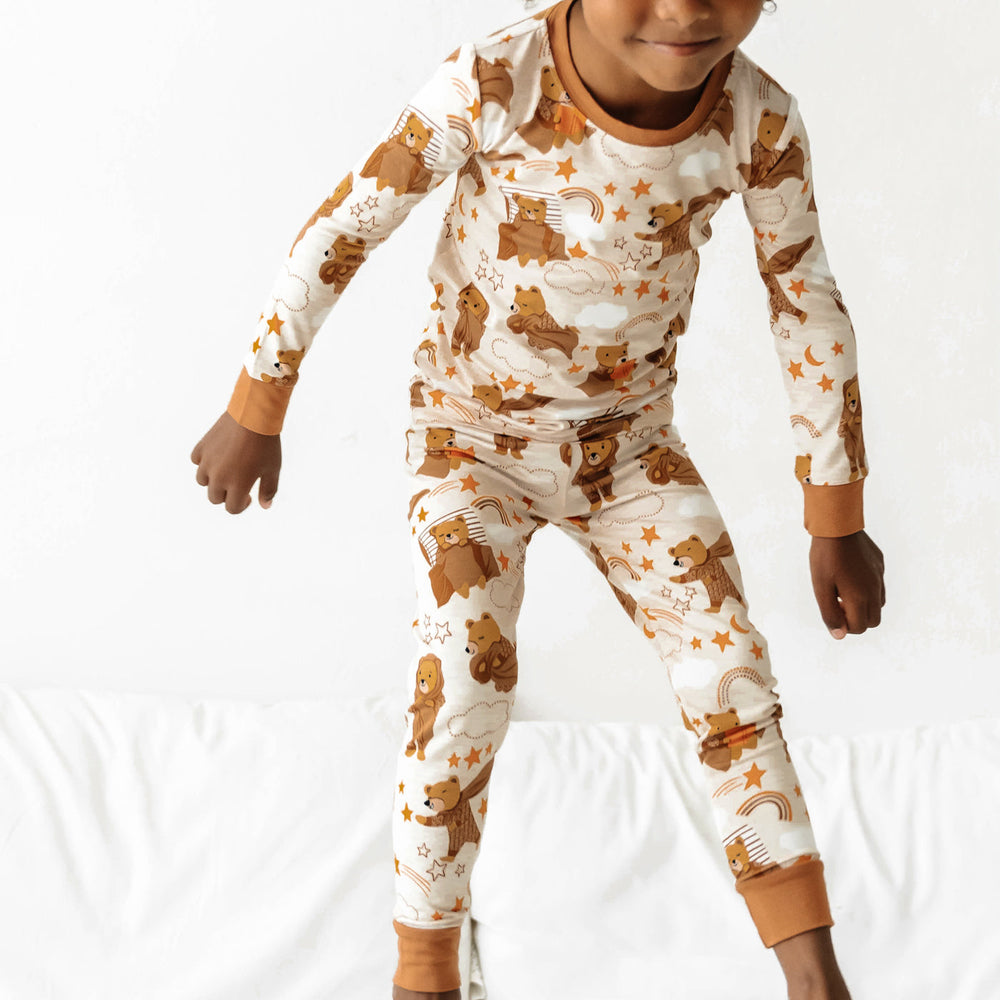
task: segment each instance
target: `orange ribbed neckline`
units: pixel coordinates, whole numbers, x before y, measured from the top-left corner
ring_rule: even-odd
[[[568,14],[574,0],[562,0],[548,11],[546,20],[556,73],[574,104],[598,128],[627,143],[640,146],[667,146],[680,142],[694,134],[704,122],[721,95],[732,64],[733,53],[729,53],[712,70],[699,101],[690,116],[672,129],[649,129],[637,127],[616,119],[601,107],[588,90],[577,72],[570,53],[568,35]]]

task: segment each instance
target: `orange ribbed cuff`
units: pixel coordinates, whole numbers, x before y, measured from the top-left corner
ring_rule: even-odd
[[[803,483],[804,499],[804,526],[811,535],[822,537],[843,537],[864,529],[862,493],[864,480],[859,479],[851,483],[829,486]]]
[[[786,868],[778,867],[736,883],[736,889],[743,897],[763,943],[767,948],[796,935],[819,927],[835,925],[830,911],[823,871],[823,862],[815,857],[807,861],[801,860]]]
[[[461,926],[446,926],[438,928],[413,928],[394,920],[393,924],[398,936],[399,961],[393,983],[405,989],[420,992],[442,992],[462,988],[458,957]]]
[[[283,386],[254,379],[242,368],[226,411],[243,427],[264,435],[276,435],[280,433],[292,390],[292,386]]]

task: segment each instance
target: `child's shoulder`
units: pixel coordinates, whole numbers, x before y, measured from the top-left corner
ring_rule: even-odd
[[[752,108],[767,108],[777,113],[788,114],[793,110],[795,102],[793,95],[738,47],[734,53],[726,86],[731,92],[735,101]]]
[[[471,39],[471,45],[482,59],[509,59],[523,54],[534,46],[537,54],[548,45],[548,19],[555,8],[551,7],[506,25],[479,38]]]

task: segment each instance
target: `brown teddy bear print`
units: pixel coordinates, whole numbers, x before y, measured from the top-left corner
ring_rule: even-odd
[[[338,235],[329,249],[324,252],[326,259],[319,267],[319,277],[324,284],[333,284],[336,292],[342,293],[365,259],[366,241],[360,237],[353,239],[345,235]]]
[[[707,136],[714,131],[720,135],[729,146],[735,123],[735,117],[733,103],[733,93],[728,89],[723,91],[723,95],[719,100],[716,106],[697,131],[698,135]]]
[[[685,213],[682,199],[669,203],[664,203],[651,207],[648,225],[651,232],[633,234],[640,240],[660,243],[662,251],[660,258],[647,266],[647,270],[656,271],[667,257],[691,250],[690,229],[694,215],[710,206],[719,204],[727,198],[729,194],[724,188],[715,188],[710,192],[692,199]],[[711,232],[708,222],[702,225],[702,232],[707,238]]]
[[[668,354],[667,348],[672,338],[677,338],[685,332],[685,323],[683,317],[678,313],[669,323],[666,331],[663,336],[663,342],[662,346],[644,356],[645,360],[656,368],[673,369],[675,365],[677,344],[675,340]]]
[[[498,692],[509,692],[515,687],[517,679],[516,645],[502,635],[499,625],[489,613],[483,613],[479,620],[467,619],[468,639],[465,652],[471,655],[470,666],[471,677],[482,684],[487,684],[492,680]]]
[[[306,350],[277,350],[276,354],[277,360],[274,365],[279,375],[273,376],[266,373],[261,373],[261,381],[282,386],[293,386],[298,379],[298,370]]]
[[[738,837],[726,846],[725,850],[730,869],[738,882],[775,867],[774,863],[764,864],[751,860],[747,846],[742,837]]]
[[[443,693],[444,681],[441,660],[432,653],[421,657],[418,664],[413,702],[408,710],[413,716],[412,738],[406,746],[405,753],[408,757],[416,753],[418,760],[425,761],[425,750],[433,735],[433,730],[437,715],[446,700]]]
[[[479,82],[479,90],[481,106],[491,102],[496,103],[506,112],[510,112],[510,100],[513,94],[514,86],[509,70],[514,66],[510,61],[504,58],[494,59],[492,63],[477,54],[475,61],[475,75]]]
[[[513,457],[519,460],[523,459],[523,449],[529,444],[529,439],[507,434],[494,433],[494,437],[495,453],[502,455],[510,454]]]
[[[613,502],[616,498],[612,491],[613,483],[612,469],[619,449],[618,437],[612,436],[579,442],[582,457],[581,463],[570,484],[579,487],[589,502],[591,512],[599,509],[604,501]],[[560,456],[565,465],[570,465],[573,446],[567,442],[560,445]]]
[[[507,325],[512,332],[525,335],[530,345],[539,350],[560,350],[570,360],[579,340],[577,328],[571,326],[567,327],[561,326],[547,310],[544,297],[538,286],[533,285],[524,290],[520,285],[515,285],[515,300],[510,309],[515,312],[507,320]]]
[[[660,446],[653,444],[640,457],[639,467],[645,473],[648,480],[655,485],[665,485],[671,482],[687,485],[705,485],[690,459],[678,453],[667,446]]]
[[[492,549],[470,537],[468,524],[461,514],[430,527],[430,532],[437,544],[435,560],[429,571],[431,587],[439,607],[444,605],[456,593],[468,599],[471,587],[484,589],[488,580],[500,576],[500,571]]]
[[[698,755],[700,761],[715,770],[727,771],[733,762],[739,760],[744,748],[752,749],[757,747],[757,727],[751,724],[741,726],[738,715],[735,709],[730,708],[721,713],[705,713],[705,723],[710,727],[708,735],[704,738],[699,746]]]
[[[757,267],[768,291],[771,323],[775,323],[781,313],[787,313],[799,319],[800,324],[806,321],[807,313],[790,302],[777,277],[791,271],[797,266],[814,242],[814,236],[810,235],[800,243],[788,246],[768,257],[761,242],[756,244]]]
[[[845,382],[843,389],[843,408],[837,431],[838,436],[844,439],[845,452],[850,463],[850,473],[849,482],[855,482],[859,477],[867,474],[865,448],[863,439],[861,402],[858,385],[858,376],[857,374]]]
[[[470,799],[484,789],[489,780],[493,764],[492,758],[465,789],[461,788],[459,778],[453,774],[445,781],[425,785],[426,798],[424,805],[432,810],[433,816],[414,815],[414,819],[423,826],[447,827],[449,838],[447,853],[439,859],[444,862],[452,862],[466,843],[479,844],[481,835],[470,805]]]
[[[506,112],[510,111],[510,99],[513,94],[513,82],[509,71],[514,65],[506,58],[496,58],[492,63],[477,54],[474,65],[474,74],[479,83],[480,101],[482,105],[492,102],[499,104]],[[457,48],[444,62],[456,62],[461,51]]]
[[[542,407],[553,401],[554,397],[540,396],[526,392],[516,399],[504,398],[503,391],[499,385],[493,383],[489,385],[473,385],[472,392],[473,397],[479,400],[489,411],[503,415],[508,415],[513,411],[529,410]]]
[[[668,549],[669,554],[674,557],[674,565],[687,570],[682,575],[669,577],[670,581],[678,583],[703,582],[711,605],[704,610],[711,613],[718,613],[727,597],[737,600],[739,604],[744,605],[743,599],[722,562],[723,557],[735,554],[728,532],[723,532],[713,546],[707,548],[698,535],[693,534],[687,539]]]
[[[547,205],[544,199],[516,193],[510,197],[517,210],[514,220],[498,224],[498,256],[499,261],[516,257],[521,267],[525,267],[532,258],[541,266],[549,260],[569,260],[565,245],[565,237],[546,223]]]
[[[553,66],[547,65],[542,68],[540,77],[541,95],[532,120],[518,127],[517,132],[526,142],[544,154],[549,152],[554,147],[561,149],[568,142],[578,146],[596,130],[587,124],[586,116],[574,106]]]
[[[784,152],[777,152],[774,148],[786,125],[787,118],[764,108],[758,124],[757,138],[751,147],[749,163],[737,165],[738,171],[748,186],[770,189],[776,187],[787,178],[794,178],[804,182],[804,156],[797,136],[793,136]]]
[[[296,245],[310,228],[321,218],[331,216],[334,210],[342,204],[353,187],[353,173],[349,174],[339,183],[333,192],[320,206],[303,227],[292,246],[289,255],[291,257]]]
[[[425,458],[417,473],[444,479],[450,471],[460,469],[463,463],[476,464],[474,452],[456,447],[455,432],[452,428],[428,427],[425,432]]]
[[[812,484],[811,473],[811,454],[795,457],[795,476],[801,483]]]
[[[619,344],[595,348],[596,367],[590,371],[587,379],[577,387],[591,397],[610,390],[619,390],[632,379],[636,361],[628,358],[628,340]]]
[[[432,176],[425,162],[423,154],[435,132],[414,113],[410,113],[400,131],[374,149],[360,173],[361,177],[377,179],[376,188],[380,191],[389,185],[397,197],[407,193],[427,193]]]
[[[485,326],[485,321],[490,311],[489,304],[474,284],[470,282],[459,293],[457,302],[458,316],[451,340],[451,351],[454,356],[461,354],[468,361],[472,351],[479,349]]]

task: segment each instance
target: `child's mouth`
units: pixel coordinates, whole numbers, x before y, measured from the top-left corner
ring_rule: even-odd
[[[702,41],[688,42],[661,42],[649,40],[642,40],[645,44],[657,51],[676,56],[692,55],[704,50],[714,43],[717,39],[707,39]]]

